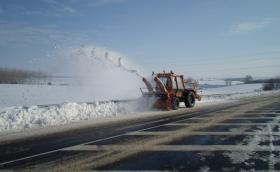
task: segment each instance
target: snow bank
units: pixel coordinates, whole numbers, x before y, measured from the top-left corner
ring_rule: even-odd
[[[121,115],[134,114],[137,112],[144,112],[157,110],[152,107],[154,100],[153,98],[141,98],[132,100],[128,101],[107,101],[87,103],[83,103],[71,102],[59,104],[47,105],[26,106],[8,107],[4,108],[0,108],[0,132],[6,131],[10,131],[21,130],[32,128],[42,128],[48,126],[56,126],[79,121],[93,119],[100,119],[110,117],[116,117]]]
[[[125,113],[122,108],[119,107],[116,103],[112,102],[103,102],[101,103],[97,102],[95,103],[64,103],[60,105],[33,106],[27,107],[23,106],[19,107],[15,107],[3,108],[0,112],[0,132],[4,131],[15,130],[21,130],[29,128],[38,128],[47,126],[60,125],[75,121],[93,119],[116,116],[120,113]]]

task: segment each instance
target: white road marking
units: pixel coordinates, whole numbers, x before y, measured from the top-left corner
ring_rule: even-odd
[[[269,165],[269,170],[274,170],[275,161],[275,157],[274,156],[273,151],[275,151],[275,146],[273,145],[274,137],[272,133],[273,133],[272,130],[271,126],[269,125],[268,124],[268,128],[270,135],[270,146],[269,144],[270,148],[270,153],[268,167]]]
[[[276,117],[230,117],[232,118],[228,118],[228,120],[235,119],[250,120],[251,120],[254,119],[252,120],[259,119],[273,119],[271,120],[276,119],[278,118]],[[191,119],[202,120],[208,120],[217,118],[214,116],[212,117],[196,117]]]
[[[269,146],[257,146],[253,147],[249,145],[148,145],[146,146],[136,145],[132,144],[134,145],[83,145],[75,146],[68,148],[63,149],[66,151],[105,151],[110,150],[110,151],[114,150],[119,151],[127,151],[131,150],[136,151],[134,150],[149,151],[271,151],[271,147]],[[280,151],[280,146],[274,146],[274,150],[276,151]]]
[[[24,160],[32,158],[37,157],[44,155],[45,155],[57,152],[62,151],[65,149],[63,148],[59,149],[58,149],[46,152],[33,155],[24,157],[22,158],[17,159],[9,161],[8,161],[1,163],[0,162],[0,166],[3,165],[10,164],[8,163],[13,163],[15,162]],[[108,139],[119,137],[125,134],[119,134],[121,135],[117,135],[110,137],[102,139],[99,139],[94,142],[101,141]]]
[[[275,122],[273,123],[219,123],[212,125],[215,126],[262,126],[273,125],[271,126],[276,125],[280,125],[280,123],[275,123]],[[168,123],[170,124],[165,124],[165,126],[189,126],[200,125],[204,123]]]
[[[169,172],[170,172],[170,170],[166,171],[168,170],[110,170],[110,172],[166,172],[164,171]],[[85,172],[108,172],[108,170],[85,170]]]
[[[153,121],[140,124],[134,125],[132,126],[120,128],[123,129],[128,129],[136,127],[143,126],[149,124],[151,124],[164,121],[167,119],[162,119],[154,121]]]
[[[280,136],[280,132],[260,132],[262,133],[254,132],[206,132],[196,131],[188,132],[188,133],[190,136],[197,135],[228,135],[232,136],[237,135],[268,135],[268,136],[272,134],[273,135]],[[169,135],[174,134],[177,132],[175,131],[157,131],[155,132],[151,131],[147,131],[143,132],[133,132],[126,134],[129,135],[156,135]]]
[[[280,113],[280,108],[279,110],[277,109],[263,109],[259,110],[253,110],[247,111],[252,113],[257,112],[265,112],[263,113],[272,112],[278,112],[279,111]]]

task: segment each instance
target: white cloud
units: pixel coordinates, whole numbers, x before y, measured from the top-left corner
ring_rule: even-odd
[[[46,8],[43,10],[35,10],[25,9],[24,15],[36,15],[45,16],[56,17],[68,15],[82,15],[80,11],[78,11],[74,6],[73,8],[73,4],[69,3],[64,3],[60,1],[54,0],[41,0],[44,4],[45,2]]]
[[[69,6],[68,6],[62,5],[64,6],[57,7],[51,10],[40,11],[36,10],[27,10],[22,13],[25,15],[32,15],[41,16],[52,17],[56,17],[68,15],[73,15],[73,14],[77,15],[81,15],[77,10]]]
[[[249,22],[251,21],[243,22],[239,23],[233,27],[233,31],[238,33],[241,32],[247,32],[263,28],[269,25],[272,22],[269,20],[261,20],[263,21],[255,22]]]
[[[69,14],[73,14],[77,12],[75,9],[69,6],[64,6],[60,9],[59,10],[60,12]]]
[[[68,32],[60,29],[55,25],[50,25],[34,26],[30,26],[30,24],[25,22],[19,22],[1,21],[0,19],[0,46],[6,45],[25,46],[30,46],[36,44],[79,44],[80,42],[84,42],[88,39],[88,35],[83,33],[78,33]]]
[[[28,15],[41,15],[42,16],[46,14],[42,11],[32,10],[30,10],[28,11],[23,12],[23,14]]]
[[[93,1],[88,5],[90,6],[94,6],[95,7],[100,6],[104,6],[114,4],[120,4],[125,2],[127,0],[95,0],[97,1]]]

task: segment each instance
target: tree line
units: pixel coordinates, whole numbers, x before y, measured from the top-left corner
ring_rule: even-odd
[[[0,68],[0,84],[26,84],[34,82],[34,80],[36,80],[48,77],[47,75],[41,72],[25,70],[20,69],[16,69]]]

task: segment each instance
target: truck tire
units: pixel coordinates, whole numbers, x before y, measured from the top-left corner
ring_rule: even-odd
[[[195,96],[193,92],[188,92],[188,94],[186,96],[184,101],[186,108],[189,108],[194,107],[195,103]]]
[[[174,98],[172,104],[172,108],[173,110],[177,110],[179,107],[180,102],[178,98]]]

